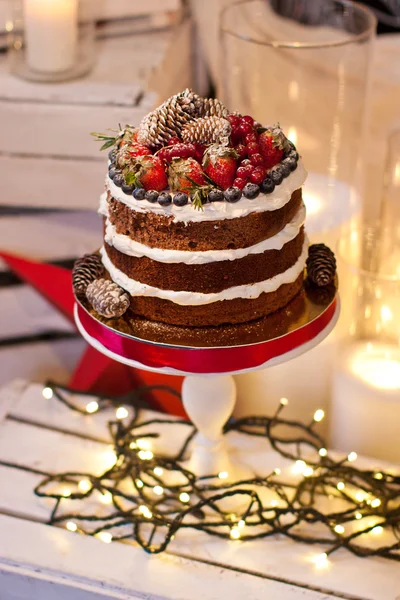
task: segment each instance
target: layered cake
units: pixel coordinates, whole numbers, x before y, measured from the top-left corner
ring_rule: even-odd
[[[146,339],[198,345],[223,341],[239,343],[250,336],[269,318],[288,306],[295,307],[303,286],[303,275],[308,253],[308,243],[304,232],[305,210],[302,199],[301,188],[306,178],[306,171],[296,149],[278,125],[264,126],[249,116],[229,111],[219,100],[202,98],[188,89],[170,98],[144,118],[137,127],[127,126],[113,136],[95,134],[109,150],[109,167],[100,206],[104,221],[104,242],[98,257],[83,258],[74,272],[75,292],[84,296],[100,319],[114,319],[124,323],[125,331]],[[91,262],[91,277],[82,276],[85,260]]]

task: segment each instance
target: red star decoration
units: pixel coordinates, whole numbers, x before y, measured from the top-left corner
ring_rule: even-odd
[[[112,360],[88,345],[71,378],[69,385],[73,389],[90,392],[114,395],[126,393],[142,385],[161,385],[168,386],[180,391],[183,377],[177,377],[148,372],[128,367]],[[14,273],[18,275],[21,280],[30,285],[67,318],[70,322],[74,324],[73,310],[75,301],[72,290],[72,282],[71,273],[68,269],[15,256],[1,251],[0,256]],[[155,390],[148,394],[146,398],[156,410],[179,416],[186,416],[180,400],[167,392]]]

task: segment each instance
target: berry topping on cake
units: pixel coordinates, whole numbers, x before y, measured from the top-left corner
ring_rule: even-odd
[[[164,206],[182,207],[190,204],[195,208],[202,209],[204,204],[223,201],[236,202],[241,198],[253,199],[262,194],[271,194],[277,186],[297,168],[299,156],[293,143],[288,140],[279,125],[264,127],[251,116],[229,111],[219,100],[202,98],[189,89],[169,98],[157,108],[143,118],[138,128],[128,125],[118,131],[107,134],[93,134],[102,144],[102,149],[109,148],[109,179],[126,194],[135,198]]]
[[[286,152],[290,151],[289,142],[278,124],[272,128],[268,128],[264,131],[260,133],[258,141],[260,154],[261,154],[264,160],[264,166],[269,169],[278,164],[283,158]]]
[[[138,187],[142,187],[146,190],[151,190],[162,191],[167,187],[168,183],[166,174],[163,163],[157,156],[137,157],[132,161],[125,174],[125,180],[128,185],[133,184]]]
[[[224,190],[231,186],[235,177],[238,156],[236,152],[233,148],[216,144],[212,144],[205,153],[203,160],[203,167],[205,172],[216,185]]]

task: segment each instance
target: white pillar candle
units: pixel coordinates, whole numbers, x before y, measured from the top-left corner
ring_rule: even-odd
[[[363,454],[385,460],[396,462],[400,462],[400,348],[381,343],[371,342],[360,342],[350,346],[340,356],[333,380],[333,393],[331,413],[331,445],[335,448],[346,452],[354,450]]]
[[[78,0],[24,0],[24,15],[27,61],[30,68],[37,71],[52,73],[65,71],[74,66],[76,57],[78,26],[77,20]]]

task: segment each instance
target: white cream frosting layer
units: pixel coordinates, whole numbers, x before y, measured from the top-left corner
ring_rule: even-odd
[[[268,239],[247,248],[199,251],[190,251],[167,249],[153,248],[133,240],[128,236],[117,233],[115,228],[107,219],[105,237],[105,242],[112,246],[125,255],[137,257],[147,257],[155,261],[165,263],[184,263],[189,265],[200,264],[222,261],[231,261],[240,259],[251,254],[261,254],[268,250],[280,250],[288,242],[295,238],[298,234],[301,226],[304,224],[306,212],[304,203],[291,222],[286,225],[286,227],[277,234]]]
[[[157,203],[152,204],[145,200],[139,201],[132,196],[123,192],[121,188],[117,187],[107,175],[106,180],[106,188],[116,200],[120,201],[134,210],[141,213],[152,212],[164,216],[173,216],[174,222],[191,222],[210,221],[242,217],[255,212],[273,211],[282,208],[290,199],[293,192],[305,183],[307,173],[300,158],[297,168],[275,188],[271,194],[261,194],[255,199],[251,200],[243,197],[236,203],[231,204],[225,201],[204,204],[203,210],[196,210],[190,203],[182,207],[178,207],[172,204],[164,208]]]
[[[157,297],[163,299],[168,300],[180,305],[204,305],[219,301],[228,300],[238,298],[253,299],[258,297],[263,293],[275,292],[281,285],[294,282],[303,270],[305,265],[308,253],[308,240],[305,239],[301,255],[293,266],[282,273],[264,281],[251,284],[230,287],[220,292],[208,294],[197,292],[165,290],[138,282],[130,278],[114,266],[103,247],[101,251],[102,260],[113,281],[123,288],[133,296],[144,296]]]

